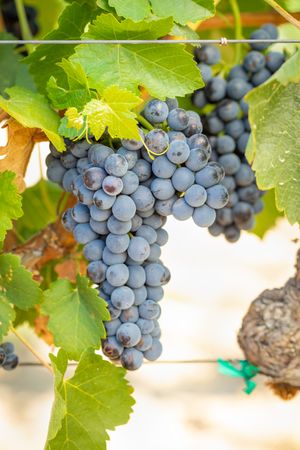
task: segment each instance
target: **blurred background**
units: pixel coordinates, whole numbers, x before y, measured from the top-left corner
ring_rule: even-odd
[[[192,221],[182,223],[169,219],[166,227],[170,235],[170,240],[163,252],[163,261],[171,269],[172,278],[166,289],[166,294],[162,303],[163,313],[160,321],[163,332],[164,353],[161,359],[166,360],[174,359],[179,360],[199,358],[244,358],[236,341],[236,335],[250,302],[264,289],[282,286],[292,274],[297,245],[293,241],[299,237],[298,227],[292,227],[283,219],[261,240],[254,235],[243,233],[242,237],[236,244],[229,244],[222,238],[212,238],[207,231],[195,227]],[[126,375],[135,389],[136,407],[129,423],[113,432],[107,450],[200,450],[295,450],[300,448],[299,417],[300,395],[290,402],[285,402],[274,396],[264,384],[265,379],[258,376],[258,388],[249,396],[243,393],[243,381],[218,374],[216,364],[146,364],[137,372]],[[0,406],[1,450],[42,450],[45,441],[53,396],[52,378],[44,368],[22,368],[12,372],[0,372]],[[27,185],[33,185],[40,177],[39,168],[39,152],[35,150],[26,176]],[[25,326],[19,329],[46,358],[49,348]],[[11,336],[22,361],[32,361],[32,355]],[[47,153],[47,145],[40,145],[42,160]]]

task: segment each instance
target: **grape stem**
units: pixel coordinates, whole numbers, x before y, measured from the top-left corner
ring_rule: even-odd
[[[264,1],[268,4],[282,16],[286,20],[293,25],[299,29],[300,29],[300,22],[287,11],[283,8],[274,0],[266,0]]]
[[[234,18],[235,36],[236,39],[241,39],[243,38],[242,29],[241,17],[239,7],[237,1],[238,0],[229,0],[230,5],[233,13]],[[242,44],[237,44],[235,48],[235,60],[234,64],[236,65],[240,63],[241,57],[242,48]]]
[[[22,39],[27,40],[31,40],[33,36],[32,35],[27,18],[24,3],[23,5],[23,0],[15,0],[15,2],[18,18],[20,24]],[[32,52],[34,50],[34,46],[30,44],[27,44],[26,46],[28,53]]]
[[[140,124],[145,128],[150,131],[154,129],[154,128],[141,114],[137,113],[136,114],[137,118]]]
[[[48,362],[44,360],[44,359],[31,345],[15,328],[11,327],[11,330],[15,335],[23,344],[36,358],[45,368],[53,374],[53,371],[51,367],[48,363]]]

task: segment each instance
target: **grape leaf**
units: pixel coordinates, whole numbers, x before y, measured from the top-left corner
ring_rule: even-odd
[[[186,51],[184,45],[179,45],[166,47],[162,45],[150,44],[146,45],[81,45],[76,48],[76,53],[72,55],[71,60],[80,63],[85,70],[91,87],[101,92],[105,87],[113,85],[128,89],[134,92],[138,92],[138,87],[143,86],[154,96],[161,98],[181,96],[203,86],[203,81],[191,54]],[[172,27],[172,21],[168,19],[145,22],[135,23],[130,20],[125,20],[120,23],[117,19],[110,14],[99,16],[95,22],[91,25],[84,37],[94,39],[155,39],[169,32]]]
[[[183,26],[175,23],[170,33],[172,36],[176,36],[177,38],[186,39],[192,40],[199,39],[199,36],[197,32],[192,29],[188,26]]]
[[[34,38],[39,38],[43,36],[54,28],[57,22],[58,17],[61,12],[64,8],[64,0],[24,0],[25,5],[31,6],[35,8],[37,12],[37,17],[36,21],[39,27],[38,33]]]
[[[80,129],[72,127],[69,126],[69,120],[66,116],[61,119],[61,121],[59,129],[59,133],[63,136],[69,139],[74,140],[79,136],[83,136],[86,131],[86,126],[84,123]],[[78,113],[77,111],[76,116]]]
[[[22,200],[21,196],[17,193],[17,188],[14,181],[15,179],[15,173],[10,171],[7,171],[0,173],[0,242],[4,240],[6,233],[6,231],[13,228],[12,220],[17,219],[23,215],[22,207]]]
[[[1,295],[0,296],[0,342],[2,342],[4,337],[8,332],[15,318],[15,313],[13,308],[11,304],[7,302],[6,298]]]
[[[20,259],[18,256],[10,254],[2,254],[0,257],[0,295],[7,299],[7,301],[15,305],[22,310],[28,310],[41,301],[41,291],[37,283],[32,278],[32,273],[25,269],[25,267],[21,265]]]
[[[275,193],[273,188],[267,192],[262,198],[264,206],[263,210],[255,217],[255,225],[251,232],[261,238],[263,238],[267,232],[275,226],[278,220],[283,215],[277,209],[275,203]]]
[[[0,106],[20,123],[26,127],[33,128],[39,128],[44,131],[49,139],[58,150],[65,150],[65,145],[64,141],[58,133],[58,129],[60,121],[59,115],[52,109],[43,95],[39,94],[18,86],[14,86],[5,90],[9,97],[8,99],[0,96]]]
[[[99,450],[106,450],[106,441],[110,438],[106,430],[113,430],[118,426],[128,422],[135,401],[131,395],[133,390],[125,378],[125,370],[103,360],[100,355],[95,355],[91,350],[87,350],[82,356],[74,375],[68,379],[64,378],[68,362],[66,354],[61,350],[57,357],[50,355],[55,374],[55,399],[50,422],[45,450],[74,450],[78,449]]]
[[[114,138],[140,139],[135,113],[130,110],[141,104],[141,99],[125,89],[121,89],[116,86],[110,86],[105,89],[100,100],[95,99],[86,104],[82,112],[78,112],[76,108],[71,108],[65,113],[68,118],[68,122],[69,127],[78,129],[81,134],[82,124],[85,123],[89,130],[98,140],[107,128],[110,135]]]
[[[89,286],[87,278],[78,275],[76,288],[69,280],[60,279],[51,284],[50,289],[44,292],[44,296],[45,300],[42,306],[42,312],[49,316],[48,328],[52,332],[56,346],[61,347],[67,352],[70,358],[78,360],[85,349],[89,347],[99,348],[101,343],[101,339],[105,337],[105,329],[103,324],[103,320],[109,320],[109,313],[106,307],[106,302],[100,298],[97,291]]]
[[[74,45],[40,45],[26,60],[30,66],[30,70],[35,80],[37,86],[40,91],[45,93],[48,80],[52,75],[60,85],[66,82],[64,71],[56,63],[61,61],[64,58],[68,58],[74,51]],[[44,39],[50,40],[63,39],[79,39],[86,25],[93,16],[93,12],[95,8],[95,1],[84,1],[80,3],[74,2],[65,8],[58,21],[58,28],[46,35]]]
[[[60,187],[55,184],[45,180],[40,180],[37,184],[25,190],[22,196],[23,198],[22,203],[24,215],[16,222],[15,227],[20,235],[27,240],[33,235],[50,223],[55,221],[57,218],[57,213],[56,211],[57,203],[62,193]],[[35,220],[32,220],[33,216]]]
[[[0,45],[0,71],[1,75],[0,80],[0,93],[3,94],[4,90],[8,87],[12,86],[14,84],[19,63],[19,56],[15,53],[14,48],[15,50],[15,45]],[[0,35],[0,40],[10,39],[14,39],[14,36],[8,33],[3,33],[3,31]]]
[[[247,156],[253,163],[252,167],[255,171],[258,185],[262,190],[275,188],[276,205],[279,211],[284,211],[290,223],[300,222],[300,198],[299,194],[300,176],[300,145],[298,127],[300,116],[300,84],[295,82],[300,80],[299,66],[300,62],[300,51],[283,65],[276,74],[272,76],[270,80],[247,95],[247,101],[249,105],[249,116],[252,133],[251,140],[247,149]]]
[[[188,22],[194,22],[207,19],[215,14],[214,0],[183,0],[176,2],[173,0],[151,0],[152,8],[154,14],[159,17],[173,17],[175,22],[184,25]]]
[[[123,17],[128,18],[136,22],[140,21],[149,16],[151,12],[150,4],[148,0],[109,0],[109,6],[114,7],[118,15]]]
[[[109,7],[109,3],[108,0],[97,0],[97,6],[103,10],[107,12],[109,12],[114,13],[115,9],[110,6]]]

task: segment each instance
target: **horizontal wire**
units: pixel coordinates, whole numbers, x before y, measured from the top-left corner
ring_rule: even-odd
[[[247,43],[264,43],[273,44],[277,43],[292,44],[300,44],[300,39],[228,39],[225,37],[218,39],[210,39],[202,40],[204,39],[172,40],[0,40],[0,45],[23,45],[27,44],[42,45],[75,45],[84,44],[82,45],[103,44],[113,45],[120,44],[132,45],[149,44],[167,45],[188,44],[217,44],[221,45]]]

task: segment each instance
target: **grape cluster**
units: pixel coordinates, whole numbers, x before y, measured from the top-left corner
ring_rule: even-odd
[[[14,0],[2,0],[0,5],[6,31],[12,34],[18,39],[22,39],[21,29],[18,16],[17,11]],[[36,22],[37,16],[37,12],[35,8],[31,6],[25,6],[25,11],[30,29],[33,36],[37,34],[39,30],[39,28]]]
[[[107,337],[102,344],[103,353],[113,360],[119,360],[124,367],[131,370],[139,368],[145,358],[151,361],[157,359],[163,350],[159,339],[161,332],[158,322],[161,312],[159,302],[163,297],[163,286],[170,280],[170,273],[160,260],[162,246],[167,243],[168,235],[163,227],[169,214],[183,221],[193,216],[195,223],[203,228],[211,225],[216,217],[216,210],[223,207],[228,199],[227,189],[220,183],[225,173],[220,165],[209,161],[211,150],[208,139],[202,133],[202,125],[198,114],[178,108],[176,100],[170,99],[165,102],[152,99],[143,110],[144,120],[150,130],[146,132],[140,129],[141,140],[125,140],[114,142],[114,148],[106,144],[105,137],[99,142],[67,142],[67,151],[61,155],[52,145],[46,160],[48,178],[62,186],[65,191],[74,193],[79,202],[63,214],[63,223],[66,229],[73,232],[76,241],[84,246],[83,253],[89,263],[87,269],[88,276],[97,286],[100,296],[107,301],[111,319],[106,324]]]
[[[0,367],[1,367],[5,370],[10,371],[14,369],[18,366],[19,361],[18,357],[14,352],[14,346],[11,342],[8,342],[0,344]]]
[[[247,93],[267,80],[284,63],[284,54],[272,51],[264,53],[269,44],[252,43],[251,48],[244,58],[242,64],[234,66],[230,71],[226,79],[213,75],[215,65],[220,61],[220,52],[218,48],[210,45],[195,49],[195,58],[206,84],[204,88],[194,92],[192,99],[193,105],[202,110],[209,104],[210,112],[203,117],[205,132],[209,137],[212,148],[211,161],[215,161],[222,165],[225,171],[225,176],[222,182],[230,194],[228,204],[223,208],[217,211],[216,220],[209,228],[210,233],[215,236],[224,234],[228,241],[234,242],[239,239],[241,230],[248,230],[254,227],[255,215],[261,211],[263,207],[261,197],[263,193],[257,188],[255,175],[245,157],[245,152],[251,131],[248,119],[248,106],[244,98]],[[276,39],[278,34],[275,26],[271,24],[266,24],[251,34],[251,39]]]

